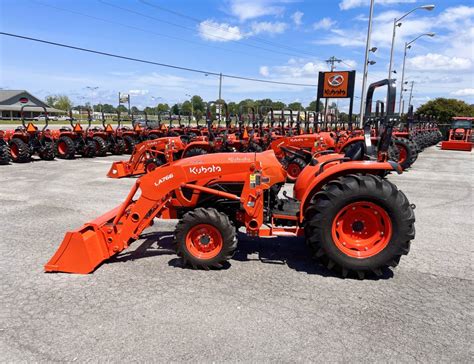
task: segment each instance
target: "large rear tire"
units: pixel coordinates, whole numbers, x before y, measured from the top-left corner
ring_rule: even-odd
[[[115,155],[120,155],[124,154],[126,148],[123,139],[119,138],[117,138],[111,149],[111,152]]]
[[[6,143],[2,140],[0,140],[0,165],[8,165],[10,161],[10,149],[7,143]]]
[[[125,154],[132,154],[136,144],[136,140],[132,137],[128,135],[127,135],[123,137],[123,141],[125,145]]]
[[[30,150],[28,144],[27,144],[22,140],[18,138],[13,138],[10,142],[10,152],[12,161],[16,163],[26,163],[31,161],[31,155]]]
[[[39,155],[42,160],[51,161],[55,159],[56,153],[56,148],[55,144],[52,140],[50,141],[44,141],[44,145],[41,149],[39,153]]]
[[[102,157],[107,155],[107,145],[103,138],[102,138],[98,136],[94,136],[92,139],[96,145],[96,155]]]
[[[208,153],[205,149],[198,147],[193,147],[189,149],[184,153],[183,158],[193,157],[194,156],[203,155]]]
[[[227,215],[218,211],[213,208],[198,208],[185,214],[184,216],[178,223],[175,230],[175,244],[177,253],[182,259],[183,265],[207,270],[210,268],[221,268],[225,262],[231,258],[237,246],[236,231],[234,226]]]
[[[75,151],[75,146],[73,141],[70,137],[66,136],[62,136],[57,140],[56,145],[56,154],[58,158],[65,159],[72,159],[75,157],[76,149]]]
[[[351,175],[341,177],[326,184],[320,192],[315,195],[305,212],[305,233],[308,245],[314,250],[315,256],[330,269],[336,270],[345,277],[352,272],[357,274],[360,279],[364,278],[366,274],[371,272],[380,277],[384,268],[397,266],[402,255],[409,254],[410,242],[415,237],[415,219],[414,212],[405,195],[392,183],[380,177],[372,175]]]
[[[96,153],[96,143],[92,140],[87,140],[83,143],[85,143],[84,147],[83,147],[81,155],[85,158],[91,158],[95,157]]]
[[[411,167],[413,159],[413,154],[414,152],[412,147],[407,143],[407,139],[399,138],[395,138],[394,141],[395,145],[398,149],[399,153],[399,157],[398,162],[403,169],[405,170]]]

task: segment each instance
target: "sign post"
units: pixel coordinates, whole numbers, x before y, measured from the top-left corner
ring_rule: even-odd
[[[320,99],[337,98],[350,98],[349,113],[349,126],[352,126],[353,103],[354,95],[355,77],[356,71],[333,71],[331,72],[319,72],[318,87],[316,106],[316,112],[320,112],[319,107]]]

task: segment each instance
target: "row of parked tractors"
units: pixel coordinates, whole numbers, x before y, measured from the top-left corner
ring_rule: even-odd
[[[115,128],[102,117],[102,127],[92,126],[92,119],[89,111],[86,128],[70,114],[70,126],[54,130],[48,129],[48,118],[45,110],[45,125],[40,129],[32,123],[26,123],[22,108],[22,125],[13,130],[0,131],[0,164],[30,162],[35,154],[45,160],[52,160],[56,157],[64,159],[72,159],[79,155],[88,158],[98,156],[132,154],[128,161],[114,163],[108,175],[113,178],[142,174],[172,160],[210,153],[227,152],[260,152],[272,148],[287,171],[289,180],[294,180],[308,163],[315,152],[327,150],[344,153],[364,141],[364,129],[370,128],[371,143],[376,145],[379,138],[380,122],[384,118],[383,103],[377,102],[376,113],[367,120],[364,128],[355,128],[352,124],[336,121],[322,121],[321,115],[314,112],[283,110],[276,115],[270,107],[243,110],[236,116],[229,115],[225,104],[221,105],[222,114],[212,115],[213,103],[209,103],[204,124],[179,117],[177,125],[173,125],[173,116],[168,114],[166,124],[164,114],[158,115],[158,120],[152,123],[145,113],[140,123],[132,116],[132,127],[123,126],[119,113]],[[400,123],[393,129],[393,139],[388,151],[390,160],[398,161],[403,169],[409,168],[423,149],[440,141],[441,135],[434,119],[418,115],[417,121],[410,117],[404,125]]]

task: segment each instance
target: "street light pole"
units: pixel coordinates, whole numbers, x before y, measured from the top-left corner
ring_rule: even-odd
[[[399,113],[401,116],[402,112],[402,103],[404,87],[404,77],[406,60],[407,50],[411,48],[411,43],[412,45],[415,41],[424,36],[434,37],[436,33],[425,33],[420,35],[411,41],[405,43],[404,52],[401,81],[400,97],[399,104]]]
[[[396,34],[396,26],[400,27],[403,23],[398,23],[407,16],[415,11],[420,9],[430,11],[434,9],[436,5],[424,5],[415,8],[411,10],[399,18],[395,18],[393,24],[393,28],[391,45],[390,58],[388,74],[388,79],[391,80],[392,75],[393,60],[394,46]]]
[[[372,22],[374,6],[374,0],[371,0],[370,7],[368,27],[366,43],[365,58],[363,75],[362,84],[361,98],[360,115],[360,127],[363,127],[364,114],[365,110],[364,108],[365,100],[365,90],[367,81],[369,60],[370,44],[372,26]]]

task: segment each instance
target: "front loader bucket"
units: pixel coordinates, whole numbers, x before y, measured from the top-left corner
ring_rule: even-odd
[[[67,232],[61,244],[56,252],[46,265],[44,266],[45,272],[61,272],[81,274],[91,273],[98,266],[104,261],[108,259],[115,253],[110,251],[105,238],[104,233],[99,229],[109,222],[113,221],[120,207],[119,206],[90,223],[86,224],[81,228],[75,231]]]
[[[450,150],[467,151],[471,151],[472,149],[472,144],[471,142],[459,141],[443,141],[441,144],[441,149],[444,150]]]
[[[130,169],[128,161],[115,161],[117,162],[113,162],[113,163],[108,173],[107,172],[107,177],[112,178],[121,178],[133,175]]]

